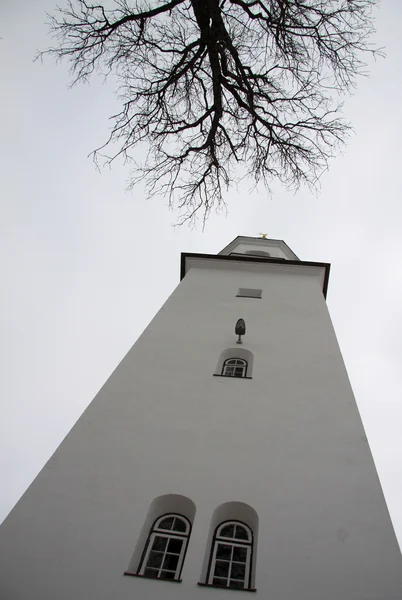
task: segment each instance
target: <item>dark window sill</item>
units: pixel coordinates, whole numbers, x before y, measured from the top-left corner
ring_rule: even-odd
[[[260,296],[253,296],[241,295],[237,294],[236,297],[239,298],[245,298],[258,299],[262,299],[262,297]]]
[[[248,376],[244,377],[236,377],[228,376],[220,374],[213,374],[213,376],[218,377],[222,377],[226,379],[245,379],[251,379],[253,378]]]
[[[255,588],[232,588],[220,586],[217,585],[198,582],[197,586],[208,587],[224,590],[235,591],[251,592],[255,592],[258,590]]]
[[[157,581],[162,581],[169,582],[180,583],[183,581],[180,579],[169,579],[150,577],[141,574],[128,572],[124,572],[124,575],[127,576],[143,578],[145,579]]]

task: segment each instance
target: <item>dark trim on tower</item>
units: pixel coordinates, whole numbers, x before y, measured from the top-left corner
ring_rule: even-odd
[[[126,570],[123,574],[124,576],[137,577],[150,580],[153,581],[161,581],[166,582],[181,583],[183,579],[165,579],[161,578],[151,577],[144,575],[127,571]]]
[[[232,588],[210,584],[202,582],[198,582],[197,584],[198,586],[215,588],[216,589],[225,590],[230,592],[234,591],[247,592],[257,592],[257,588]]]
[[[213,376],[218,377],[223,377],[227,379],[247,379],[254,379],[250,376],[238,377],[233,377],[215,373],[214,372]]]

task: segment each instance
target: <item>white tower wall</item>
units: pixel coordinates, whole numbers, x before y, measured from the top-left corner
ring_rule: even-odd
[[[0,600],[176,600],[214,600],[239,591],[196,586],[205,579],[205,554],[214,511],[224,502],[246,503],[258,513],[255,584],[259,597],[269,600],[402,600],[401,556],[325,302],[319,269],[283,264],[202,260],[195,263],[102,389],[0,528]],[[146,536],[146,518],[153,499],[166,494],[184,495],[196,504],[196,513],[180,583],[125,576],[137,544]],[[213,376],[222,350],[235,347],[234,323],[242,316],[248,328],[241,347],[254,355],[252,379]],[[262,299],[236,298],[239,287],[262,289]]]

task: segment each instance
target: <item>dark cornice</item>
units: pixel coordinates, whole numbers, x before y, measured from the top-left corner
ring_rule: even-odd
[[[243,262],[271,264],[289,265],[325,268],[325,273],[323,285],[323,292],[325,298],[327,294],[330,270],[330,263],[313,262],[296,260],[286,260],[274,258],[262,258],[247,256],[245,255],[241,257],[237,256],[223,255],[217,255],[194,253],[181,253],[181,259],[180,280],[184,279],[186,258],[195,258],[211,260]]]

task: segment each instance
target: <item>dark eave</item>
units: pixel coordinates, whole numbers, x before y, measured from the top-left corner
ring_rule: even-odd
[[[325,273],[323,285],[323,292],[325,298],[327,293],[331,264],[327,263],[293,260],[286,260],[275,258],[265,258],[253,257],[244,255],[240,257],[239,256],[223,255],[217,255],[194,253],[181,253],[181,262],[180,281],[184,278],[185,274],[186,258],[195,258],[212,260],[227,261],[259,263],[270,263],[284,265],[289,265],[325,268]]]

